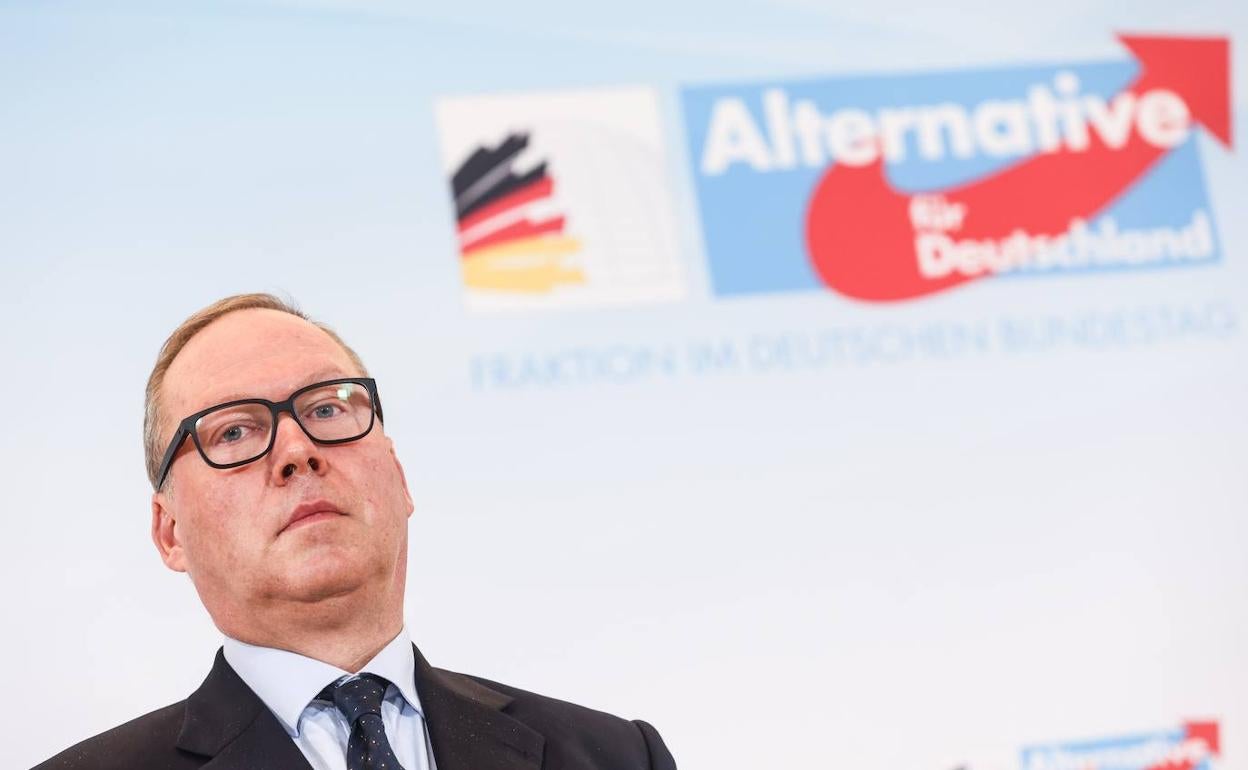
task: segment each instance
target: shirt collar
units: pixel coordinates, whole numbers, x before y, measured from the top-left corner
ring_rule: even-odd
[[[252,645],[226,636],[223,644],[225,660],[275,715],[289,735],[298,737],[300,716],[313,698],[326,686],[352,674],[333,665],[290,651]],[[395,685],[406,702],[424,717],[415,686],[415,665],[411,642],[405,628],[356,673],[371,673],[385,678]]]

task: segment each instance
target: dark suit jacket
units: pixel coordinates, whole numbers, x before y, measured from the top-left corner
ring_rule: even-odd
[[[414,647],[417,689],[426,718],[437,770],[675,770],[675,762],[654,728],[642,721],[627,721],[607,714],[491,682],[431,667]],[[34,770],[191,770],[252,770],[271,769],[311,770],[305,757],[268,708],[227,663],[220,650],[205,682],[186,700],[165,707],[75,745],[38,766]]]

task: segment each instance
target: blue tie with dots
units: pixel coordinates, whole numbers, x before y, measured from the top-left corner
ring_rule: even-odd
[[[350,725],[351,729],[346,755],[347,770],[404,770],[395,755],[385,734],[381,711],[382,700],[389,684],[386,679],[372,674],[365,674],[340,684],[326,687],[318,697],[332,701]]]

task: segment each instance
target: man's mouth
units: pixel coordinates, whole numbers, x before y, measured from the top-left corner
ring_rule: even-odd
[[[345,514],[334,504],[322,499],[304,502],[294,508],[289,515],[285,524],[279,534],[281,534],[300,527],[309,526],[318,522],[334,519]]]

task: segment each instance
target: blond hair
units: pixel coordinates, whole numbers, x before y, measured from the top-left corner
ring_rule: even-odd
[[[164,449],[160,444],[163,416],[161,406],[162,389],[168,368],[192,337],[219,318],[233,312],[254,309],[266,309],[287,313],[312,323],[330,336],[347,354],[362,376],[368,374],[358,355],[328,326],[310,318],[290,302],[267,293],[251,293],[230,296],[219,300],[194,313],[175,329],[162,346],[148,380],[145,392],[143,435],[146,470],[154,490]]]

